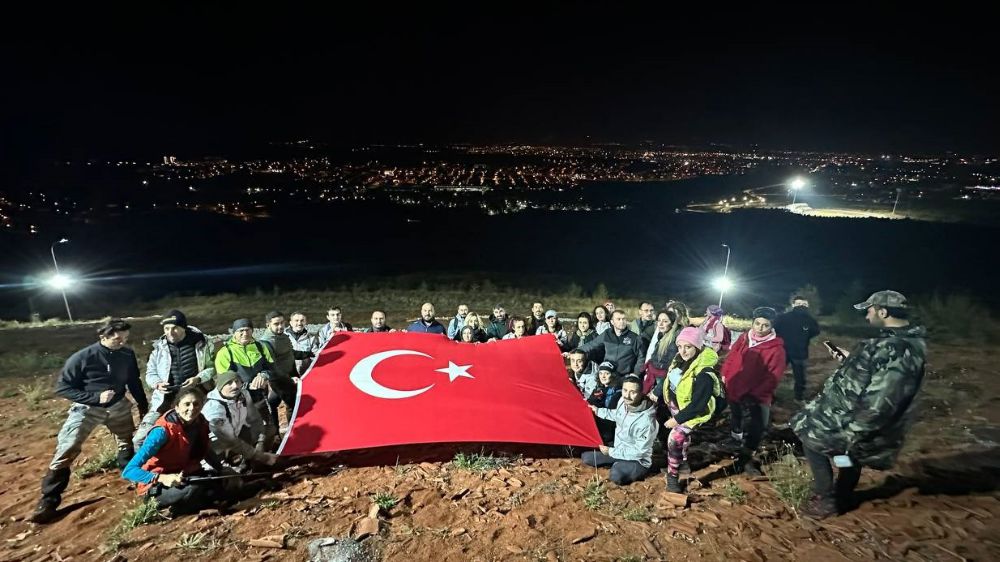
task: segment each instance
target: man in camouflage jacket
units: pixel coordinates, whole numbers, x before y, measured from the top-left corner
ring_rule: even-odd
[[[850,507],[854,488],[859,481],[862,465],[884,470],[892,466],[914,417],[913,403],[923,380],[926,349],[924,327],[909,325],[909,310],[904,295],[894,291],[879,291],[854,308],[866,311],[866,320],[881,331],[877,337],[864,340],[850,353],[840,350],[842,364],[826,382],[821,393],[791,420],[791,426],[801,441],[814,478],[814,496],[803,510],[803,514],[819,518],[833,515]],[[836,483],[832,480],[831,457],[840,469]]]

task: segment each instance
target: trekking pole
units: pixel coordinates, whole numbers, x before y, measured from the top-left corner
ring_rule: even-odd
[[[205,482],[218,481],[236,478],[251,478],[269,476],[273,476],[274,472],[250,472],[252,473],[211,476],[197,476],[183,477],[183,482],[187,484]]]

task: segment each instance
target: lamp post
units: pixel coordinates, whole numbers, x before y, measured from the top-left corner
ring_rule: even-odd
[[[805,180],[797,177],[790,182],[790,186],[792,190],[793,196],[792,205],[794,205],[796,201],[798,191],[805,186]]]
[[[721,245],[727,249],[727,254],[723,277],[719,282],[720,296],[718,306],[721,308],[725,291],[730,288],[731,284],[728,278],[728,268],[730,260],[731,249],[726,243]]]
[[[72,322],[73,320],[65,290],[66,284],[60,271],[54,250],[55,245],[69,242],[69,240],[64,237],[50,245],[50,251],[53,261],[55,269],[57,282],[55,286],[60,290],[64,303],[69,321]]]

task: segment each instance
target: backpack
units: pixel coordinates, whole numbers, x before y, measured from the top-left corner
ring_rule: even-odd
[[[720,350],[729,350],[731,346],[732,342],[732,333],[730,329],[723,324],[723,337],[720,346]]]

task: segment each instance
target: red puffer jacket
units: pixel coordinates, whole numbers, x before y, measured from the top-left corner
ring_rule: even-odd
[[[783,340],[779,337],[750,348],[747,333],[743,333],[732,346],[720,372],[725,380],[726,399],[731,402],[739,402],[748,396],[762,404],[770,405],[773,400],[775,390],[783,375],[786,364],[786,357]]]

